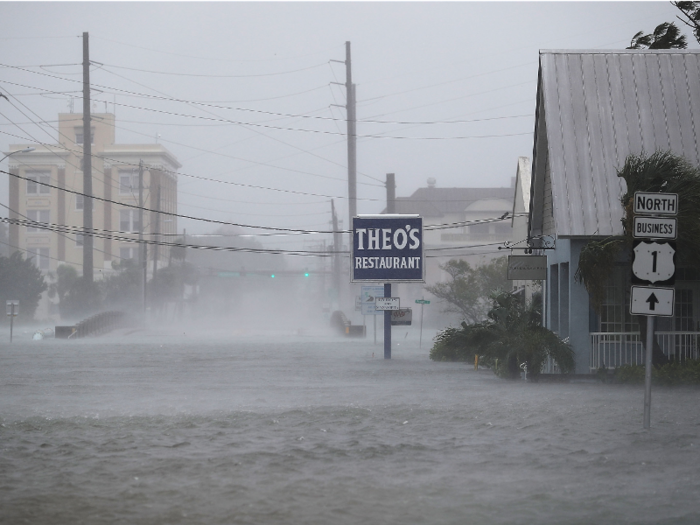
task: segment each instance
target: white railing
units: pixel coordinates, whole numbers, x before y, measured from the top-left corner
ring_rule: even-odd
[[[590,367],[593,372],[601,367],[614,368],[624,365],[643,365],[645,358],[644,348],[639,332],[595,332],[590,334],[591,340]],[[674,361],[700,358],[699,345],[700,332],[656,332],[654,337],[665,355]]]

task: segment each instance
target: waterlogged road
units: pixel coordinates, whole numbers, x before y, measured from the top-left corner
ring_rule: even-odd
[[[402,340],[389,361],[377,358],[383,351],[370,342],[308,337],[225,337],[142,333],[76,341],[21,342],[0,347],[0,523],[64,524],[537,524],[700,523],[700,407],[697,389],[654,389],[651,430],[642,431],[643,389],[586,383],[566,384],[508,383],[463,364],[433,363],[411,340]]]

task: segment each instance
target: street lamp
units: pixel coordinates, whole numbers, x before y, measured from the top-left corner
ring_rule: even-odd
[[[19,153],[28,153],[33,151],[36,149],[33,147],[28,147],[21,150],[17,150],[9,153],[5,155],[1,160],[0,158],[0,163],[12,155]]]

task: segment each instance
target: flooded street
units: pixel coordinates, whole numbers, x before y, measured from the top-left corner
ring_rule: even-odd
[[[392,361],[381,360],[382,347],[367,341],[290,335],[229,337],[211,332],[206,335],[143,332],[72,341],[18,341],[0,346],[0,523],[247,524],[421,524],[700,523],[700,408],[697,389],[654,389],[651,432],[642,431],[643,388],[591,383],[553,384],[509,383],[465,364],[430,362],[427,343],[396,337]]]

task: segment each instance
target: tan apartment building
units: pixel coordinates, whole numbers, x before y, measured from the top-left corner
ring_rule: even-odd
[[[105,231],[104,237],[94,237],[94,277],[97,281],[113,270],[113,262],[137,257],[139,244],[113,238],[117,236],[138,240],[139,225],[139,210],[124,205],[139,206],[139,165],[142,165],[143,205],[145,209],[177,213],[177,171],[181,166],[173,154],[160,144],[116,144],[115,139],[115,115],[108,113],[92,114],[91,144],[92,157],[93,228]],[[54,145],[12,144],[9,153],[33,147],[34,151],[14,153],[9,158],[9,171],[17,177],[9,176],[9,216],[13,219],[24,219],[53,225],[83,228],[83,127],[82,114],[59,114],[58,143]],[[41,228],[14,224],[9,227],[10,252],[18,249],[34,259],[35,264],[44,272],[54,272],[60,264],[72,265],[81,275],[83,260],[83,235],[73,232],[61,233]],[[151,239],[160,234],[173,234],[177,232],[177,217],[143,211],[144,238]],[[155,259],[161,266],[166,258],[164,249],[148,245],[149,271]]]

